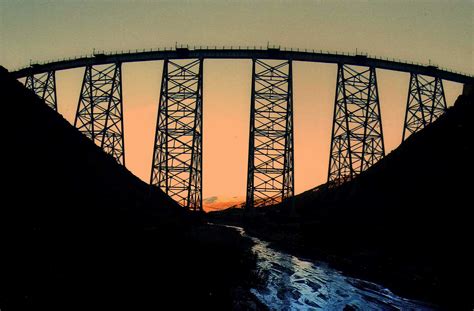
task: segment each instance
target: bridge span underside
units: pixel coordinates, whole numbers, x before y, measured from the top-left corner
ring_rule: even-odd
[[[119,163],[125,165],[121,66],[123,62],[163,60],[164,62],[153,153],[150,183],[161,188],[181,205],[195,211],[202,211],[203,67],[205,58],[252,59],[252,89],[250,111],[250,127],[246,206],[250,208],[269,205],[293,198],[294,192],[293,94],[292,61],[333,63],[338,64],[328,176],[328,186],[335,186],[352,179],[382,158],[385,153],[376,74],[376,69],[386,69],[411,73],[403,132],[403,140],[433,122],[447,110],[443,86],[443,80],[473,85],[474,77],[438,69],[434,67],[409,64],[357,55],[348,55],[293,51],[245,49],[176,49],[172,50],[107,55],[103,54],[72,60],[32,66],[12,73],[16,78],[26,78],[25,86],[35,92],[48,106],[57,111],[56,85],[55,74],[57,70],[85,67],[84,76],[74,124],[80,131],[92,140]]]

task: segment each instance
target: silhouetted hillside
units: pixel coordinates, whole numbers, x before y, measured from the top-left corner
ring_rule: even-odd
[[[245,223],[249,230],[287,249],[327,261],[347,272],[383,283],[401,294],[432,301],[452,310],[457,306],[472,306],[474,299],[471,282],[472,278],[472,218],[471,214],[473,166],[472,162],[474,125],[472,121],[474,103],[472,96],[461,95],[447,113],[431,125],[409,138],[381,161],[352,181],[335,189],[327,189],[323,186],[296,196],[294,211],[286,204],[257,210],[254,215],[247,215]],[[214,218],[229,222],[238,220],[238,211],[215,213]]]
[[[199,214],[188,213],[161,191],[144,183],[102,151],[38,98],[10,76],[4,68],[0,66],[0,101],[2,108],[2,195],[1,214],[0,310],[50,310],[93,309],[106,310],[125,309],[132,310],[155,309],[230,309],[236,301],[247,307],[257,307],[247,289],[255,263],[250,251],[251,244],[234,231],[204,224]]]

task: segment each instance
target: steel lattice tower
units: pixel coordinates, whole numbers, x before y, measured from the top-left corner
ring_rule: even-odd
[[[338,64],[338,71],[331,144],[329,165],[328,182],[331,186],[338,185],[353,178],[381,159],[384,155],[384,145],[375,67],[360,67]]]
[[[247,185],[246,208],[265,206],[277,203],[294,196],[294,162],[293,127],[292,61],[265,61],[253,59],[252,68],[252,83],[249,151]]]
[[[123,128],[123,111],[122,96],[121,63],[109,65],[86,66],[74,126],[81,132],[92,140],[106,152],[114,157],[118,163],[125,165],[124,133]]]
[[[51,71],[35,75],[31,74],[26,77],[25,86],[29,89],[33,91],[37,96],[44,100],[47,105],[54,110],[57,111],[56,83],[55,78],[55,71]]]
[[[446,112],[447,108],[442,81],[442,78],[424,76],[414,73],[410,73],[410,80],[403,134],[402,141],[412,134],[417,132],[436,120],[440,116]]]
[[[181,205],[193,211],[202,211],[202,139],[203,125],[202,120],[203,59],[197,59],[178,62],[169,60],[164,61],[163,73],[155,139],[151,178],[151,184],[159,187]]]

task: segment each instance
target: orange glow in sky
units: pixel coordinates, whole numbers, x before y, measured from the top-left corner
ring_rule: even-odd
[[[93,48],[106,51],[165,47],[174,46],[175,42],[195,45],[266,45],[268,41],[286,47],[346,51],[362,51],[381,57],[391,57],[434,64],[469,73],[474,72],[473,49],[473,2],[446,3],[344,2],[299,1],[295,2],[243,2],[127,2],[113,5],[109,2],[73,2],[21,3],[1,1],[0,9],[0,64],[11,70],[29,64],[30,60],[45,60],[77,56],[92,52]],[[249,125],[251,73],[251,60],[204,60],[204,81],[203,196],[206,210],[213,210],[236,204],[245,200]],[[336,79],[336,65],[295,62],[293,66],[294,84],[295,189],[299,193],[326,182]],[[145,181],[149,182],[161,78],[162,62],[123,64],[123,89],[126,162],[128,169]],[[408,89],[409,74],[379,70],[377,74],[386,152],[388,153],[400,144]],[[83,74],[83,68],[57,72],[58,105],[60,113],[70,122],[74,120]],[[452,105],[463,86],[445,81],[444,85],[448,106]]]

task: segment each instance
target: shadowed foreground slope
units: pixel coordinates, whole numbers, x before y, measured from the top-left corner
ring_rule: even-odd
[[[141,181],[107,155],[8,74],[6,70],[0,68],[0,100],[2,107],[2,182],[1,233],[2,244],[0,270],[0,309],[5,310],[17,310],[126,309],[133,310],[169,308],[184,309],[229,309],[238,302],[246,308],[256,306],[246,288],[251,277],[255,261],[249,250],[251,243],[232,230],[205,225],[199,215],[189,213],[181,208],[160,190],[149,186]]]
[[[322,186],[296,196],[294,211],[286,204],[260,209],[245,219],[245,225],[249,231],[294,252],[328,261],[345,272],[382,283],[400,294],[431,301],[453,310],[456,306],[473,307],[474,299],[472,288],[472,210],[473,146],[473,96],[461,95],[447,113],[431,125],[409,138],[381,161],[352,181],[335,189],[329,190]],[[224,222],[239,222],[239,211],[235,209],[215,214],[211,217]]]

